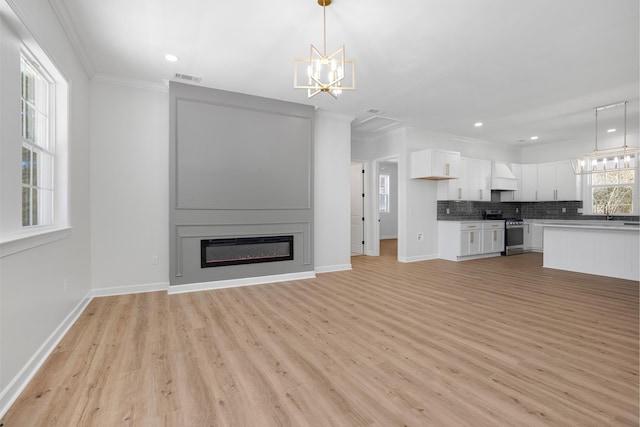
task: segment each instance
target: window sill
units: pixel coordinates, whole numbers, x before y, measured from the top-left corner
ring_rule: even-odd
[[[69,237],[73,227],[67,226],[62,227],[35,231],[7,236],[0,238],[0,258],[8,256],[40,246],[48,244]]]

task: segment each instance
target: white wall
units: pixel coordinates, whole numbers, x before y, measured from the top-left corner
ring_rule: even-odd
[[[314,256],[316,273],[350,269],[350,186],[351,132],[350,123],[352,119],[348,117],[317,111],[315,119],[314,136]]]
[[[102,77],[98,77],[91,84],[91,190],[93,197],[91,205],[92,233],[91,251],[92,263],[92,286],[97,294],[124,293],[168,288],[169,229],[168,222],[168,154],[169,148],[168,137],[169,109],[167,88]]]
[[[70,84],[68,153],[69,159],[69,212],[72,229],[68,236],[56,241],[2,257],[0,262],[0,415],[4,412],[63,332],[86,302],[90,291],[90,279],[89,150],[89,80],[83,68],[48,2],[29,0],[1,0],[0,6],[3,16],[13,10]],[[19,108],[19,72],[2,70],[0,74],[1,107],[0,126],[3,130],[1,142],[2,147],[20,142],[20,134],[5,134],[5,129],[20,129],[9,124],[20,118],[14,111]],[[2,67],[15,65],[19,47],[7,26],[7,22],[2,22],[1,47]],[[4,205],[6,195],[3,188],[1,196]],[[20,185],[19,178],[14,185]],[[3,185],[8,183],[3,177]]]

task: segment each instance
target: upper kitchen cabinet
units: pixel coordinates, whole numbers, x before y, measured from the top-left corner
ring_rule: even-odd
[[[539,164],[525,164],[521,165],[521,186],[522,190],[520,200],[523,201],[560,201],[581,200],[580,194],[579,181],[573,172],[570,161],[559,161]],[[502,200],[505,201],[511,200],[503,197]]]
[[[538,200],[538,164],[522,164],[521,167],[521,189],[522,187],[521,200],[524,201],[534,201]]]
[[[412,152],[410,156],[410,164],[411,178],[438,180],[442,180],[459,178],[460,168],[460,153],[456,152],[436,149],[428,149],[420,151]]]
[[[556,201],[581,200],[577,178],[573,171],[570,161],[567,161],[544,163],[538,165],[538,200],[545,201]]]
[[[460,171],[459,178],[438,182],[438,200],[454,200],[477,201],[491,201],[491,189],[490,185],[491,179],[491,161],[466,158],[460,158]]]
[[[468,174],[467,182],[468,194],[469,196],[467,200],[482,201],[490,201],[491,197],[492,161],[475,159],[467,159]]]

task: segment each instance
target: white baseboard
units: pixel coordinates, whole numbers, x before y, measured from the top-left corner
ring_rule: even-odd
[[[266,276],[246,278],[226,280],[189,284],[169,286],[168,294],[175,294],[201,291],[237,287],[280,282],[309,279],[316,277],[315,272],[310,272],[294,273]]]
[[[316,273],[326,273],[342,271],[352,270],[352,265],[350,264],[344,264],[340,265],[336,265],[321,267],[316,267]]]
[[[400,262],[407,263],[423,261],[438,259],[438,255],[436,254],[431,254],[433,255],[428,255],[409,257],[398,257],[398,261]]]
[[[169,282],[161,282],[159,283],[137,285],[133,285],[114,287],[93,289],[91,293],[91,297],[98,297],[133,294],[160,291],[168,291],[169,287]]]
[[[46,360],[79,317],[92,299],[91,294],[89,294],[80,301],[61,323],[45,341],[7,386],[0,393],[0,418],[2,418]]]

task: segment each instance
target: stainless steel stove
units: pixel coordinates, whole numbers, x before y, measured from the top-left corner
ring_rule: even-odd
[[[522,254],[524,251],[524,221],[520,218],[510,218],[505,220],[505,250],[504,255],[508,256],[513,255]]]

